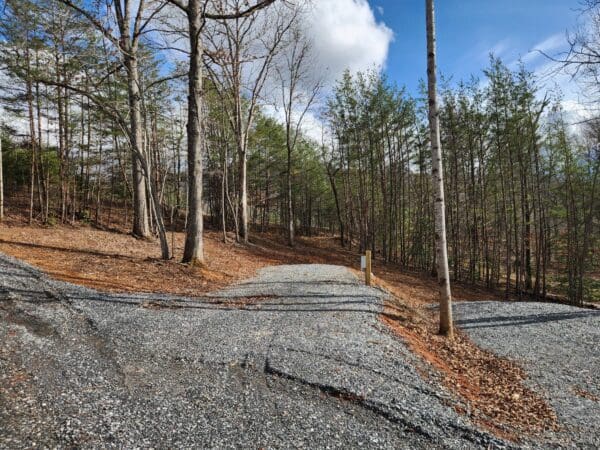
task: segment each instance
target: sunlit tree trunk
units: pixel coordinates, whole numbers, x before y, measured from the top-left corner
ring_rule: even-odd
[[[453,332],[453,325],[451,303],[451,296],[448,263],[446,236],[445,213],[443,176],[441,144],[439,126],[439,115],[437,102],[436,69],[436,53],[435,30],[434,7],[433,0],[426,0],[427,55],[428,96],[429,102],[429,120],[432,155],[432,177],[434,196],[434,212],[435,228],[437,275],[438,279],[440,296],[440,333],[452,338]]]
[[[135,236],[146,238],[150,236],[150,230],[148,216],[146,184],[140,154],[144,151],[141,106],[141,96],[139,88],[139,72],[135,55],[125,55],[124,60],[128,75],[127,79],[128,85],[128,94],[130,115],[131,139],[131,143],[134,148],[132,154],[133,196],[133,226],[132,231]]]
[[[188,122],[187,126],[188,146],[188,215],[186,225],[186,235],[183,258],[183,262],[204,264],[203,237],[202,182],[202,147],[201,124],[202,62],[201,58],[202,52],[202,43],[200,37],[200,33],[202,25],[202,2],[195,0],[190,0],[187,11],[188,19],[190,46],[190,62],[188,88]]]

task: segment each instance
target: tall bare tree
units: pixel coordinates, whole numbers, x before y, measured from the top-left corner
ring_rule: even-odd
[[[202,58],[204,51],[201,33],[207,20],[230,20],[246,17],[273,3],[276,0],[261,0],[250,6],[242,5],[245,9],[236,8],[232,12],[222,11],[215,13],[207,11],[210,2],[199,0],[166,0],[171,4],[183,11],[187,19],[189,46],[188,103],[187,145],[188,149],[188,216],[186,224],[186,235],[183,258],[182,262],[204,264],[203,237],[202,178],[202,153],[203,149],[202,130],[202,107],[203,65]]]
[[[152,1],[155,7],[147,14],[148,3],[144,0],[138,1],[134,12],[134,1],[130,0],[106,1],[103,6],[107,12],[113,12],[118,31],[114,33],[110,20],[106,21],[100,4],[96,5],[99,10],[93,11],[85,8],[82,4],[69,0],[56,0],[76,11],[88,20],[103,37],[113,44],[121,56],[122,65],[126,69],[129,107],[129,122],[128,127],[120,117],[120,123],[127,135],[132,152],[132,165],[134,204],[133,234],[140,237],[150,237],[148,200],[147,192],[150,196],[150,206],[155,219],[160,240],[162,259],[170,259],[170,252],[159,199],[150,174],[150,166],[145,147],[142,116],[142,96],[139,67],[139,48],[140,40],[153,18],[163,8],[162,4]],[[90,95],[86,91],[79,93]],[[99,97],[92,97],[97,101]]]
[[[117,33],[113,32],[110,21],[103,20],[101,10],[96,15],[94,11],[85,8],[81,3],[70,0],[57,0],[72,8],[88,19],[91,24],[107,39],[112,43],[122,56],[122,61],[127,73],[127,80],[130,115],[129,113],[130,128],[129,132],[132,149],[132,167],[134,202],[133,234],[140,237],[150,237],[146,189],[146,182],[142,167],[144,158],[143,127],[141,115],[142,103],[140,88],[140,78],[138,64],[139,39],[150,20],[143,18],[148,3],[144,0],[137,2],[135,14],[133,10],[133,1],[129,0],[108,1],[103,5],[106,11],[114,11],[117,27]]]
[[[215,21],[206,31],[207,46],[208,72],[225,105],[229,123],[235,139],[238,161],[238,200],[240,233],[244,242],[248,242],[249,232],[248,225],[249,217],[247,171],[247,157],[248,139],[255,117],[258,103],[269,74],[274,59],[284,37],[296,19],[299,8],[284,6],[269,16],[253,14],[232,20],[226,19]],[[243,8],[246,0],[220,0],[214,3],[218,12],[225,13],[228,7],[237,11]]]
[[[287,161],[287,237],[289,246],[295,246],[295,227],[292,189],[293,161],[293,153],[299,138],[303,119],[316,98],[321,86],[321,82],[313,77],[314,62],[310,54],[311,44],[298,27],[294,27],[290,33],[282,63],[277,70],[281,84],[281,102],[283,106],[285,120]]]
[[[440,333],[452,338],[453,332],[453,326],[450,281],[449,274],[446,235],[445,208],[441,140],[440,136],[439,115],[437,99],[436,48],[434,0],[426,0],[427,57],[428,97],[429,113],[430,140],[432,155],[432,179],[434,195],[434,211],[437,273],[440,297]]]

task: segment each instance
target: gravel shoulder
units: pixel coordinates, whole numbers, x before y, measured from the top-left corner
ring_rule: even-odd
[[[476,344],[497,354],[516,361],[529,373],[528,383],[531,388],[543,395],[555,410],[564,432],[546,436],[548,445],[582,448],[600,448],[600,311],[585,309],[559,304],[524,302],[483,302],[461,303],[454,305],[456,324],[469,335]]]
[[[196,299],[158,295],[111,295],[47,279],[39,271],[3,255],[0,260],[0,448],[84,447],[255,448],[352,448],[471,448],[504,447],[504,443],[479,430],[452,409],[452,396],[418,376],[416,358],[376,320],[385,294],[361,285],[351,272],[342,267],[322,265],[278,266],[262,270],[255,278],[208,298]]]
[[[363,286],[347,268],[327,265],[294,265],[263,268],[256,277],[201,299],[152,294],[108,294],[49,279],[32,267],[0,254],[0,448],[193,448],[411,448],[503,448],[512,446],[477,428],[453,409],[456,399],[432,379],[425,380],[418,372],[428,368],[378,321],[386,293]],[[569,328],[570,338],[565,338],[565,328],[547,331],[557,334],[544,344],[535,328],[509,331],[518,304],[507,304],[505,313],[496,302],[457,304],[458,324],[482,345],[507,356],[520,358],[532,374],[531,381],[562,408],[545,370],[556,370],[556,358],[571,356],[574,367],[570,374],[580,382],[581,370],[594,370],[598,335]],[[552,436],[552,445],[595,445],[598,433],[596,424],[577,432]],[[597,404],[576,403],[566,395],[564,421],[580,421],[584,415],[597,422]],[[598,316],[581,316],[570,310],[572,327],[598,328]],[[589,381],[576,385],[597,395],[597,372],[589,372]],[[560,342],[580,345],[580,356],[557,352]],[[528,363],[544,353],[540,367]],[[528,443],[523,447],[544,447],[546,443]],[[553,321],[536,319],[532,322],[552,325]],[[588,347],[582,347],[582,337],[590,338]],[[540,315],[550,305],[540,305]],[[593,435],[583,441],[583,431]]]

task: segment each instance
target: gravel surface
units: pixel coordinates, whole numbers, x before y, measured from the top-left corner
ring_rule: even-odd
[[[32,267],[0,254],[0,448],[333,448],[501,448],[510,446],[474,426],[451,407],[459,401],[434,382],[435,376],[425,381],[416,371],[430,370],[377,320],[385,293],[363,286],[346,268],[321,265],[276,266],[262,270],[257,277],[206,298],[196,299],[151,294],[111,295],[48,279]],[[551,304],[481,302],[456,305],[457,322],[479,345],[520,361],[531,374],[531,386],[548,397],[567,430],[520,446],[542,448],[553,446],[599,448],[598,377],[599,313]]]
[[[567,447],[596,449],[600,448],[600,311],[579,308],[560,304],[501,302],[488,302],[464,303],[455,305],[456,324],[468,333],[475,343],[500,355],[516,360],[529,374],[528,385],[544,395],[555,410],[564,428],[562,433],[547,436],[548,445],[562,445]]]
[[[0,254],[0,448],[85,447],[92,448],[240,448],[502,448],[506,444],[477,429],[451,407],[457,401],[442,388],[420,377],[415,369],[421,364],[400,341],[389,334],[377,319],[384,293],[361,285],[348,269],[324,265],[278,266],[262,270],[256,278],[208,298],[195,299],[158,295],[110,295],[48,279],[33,268]]]

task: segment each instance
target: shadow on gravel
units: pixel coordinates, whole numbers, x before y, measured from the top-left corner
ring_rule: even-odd
[[[181,310],[190,311],[240,311],[283,314],[290,313],[313,313],[318,312],[327,313],[346,312],[388,317],[394,320],[404,322],[406,318],[401,309],[391,305],[387,306],[394,311],[391,313],[383,312],[379,306],[379,296],[361,294],[357,295],[349,294],[338,295],[306,292],[301,294],[269,295],[216,295],[187,298],[183,297],[175,298],[152,294],[119,294],[97,293],[91,291],[77,295],[75,292],[63,293],[69,301],[91,302],[111,306],[117,306],[141,308],[156,312]],[[12,288],[13,292],[19,295],[20,300],[31,303],[45,303],[56,302],[55,298],[47,298],[47,292],[34,289]],[[295,281],[272,283],[282,285],[294,285],[299,283]],[[239,285],[246,288],[250,283]],[[252,283],[253,286],[264,283]]]
[[[600,317],[600,311],[576,311],[578,312],[558,313],[552,313],[525,315],[501,316],[496,316],[473,319],[459,319],[454,322],[463,329],[485,328],[526,325],[567,320],[579,319],[589,317]]]
[[[289,284],[294,285],[308,285],[312,286],[317,285],[356,286],[356,282],[346,282],[334,280],[327,280],[323,281],[295,281],[291,282],[281,281],[257,282],[245,282],[235,285],[235,287],[258,287],[262,286],[283,285]]]
[[[158,300],[154,299],[97,297],[93,296],[78,297],[68,296],[73,300],[140,307],[145,307],[144,300],[152,300],[153,309],[176,310],[209,310],[232,311],[240,310],[261,313],[289,313],[340,312],[348,312],[388,316],[396,320],[403,320],[403,318],[382,312],[374,308],[358,308],[354,306],[375,305],[375,302],[334,300],[337,298],[342,299],[352,297],[364,299],[368,296],[338,296],[307,295],[291,296],[287,294],[285,298],[300,298],[307,299],[307,302],[293,302],[285,301],[275,302],[270,299],[260,303],[252,303],[244,304],[244,300],[254,297],[241,296],[227,297],[222,300],[216,297],[207,301],[197,300],[186,301],[176,300]],[[311,298],[328,298],[334,301],[310,301]],[[378,297],[372,297],[374,301]]]

